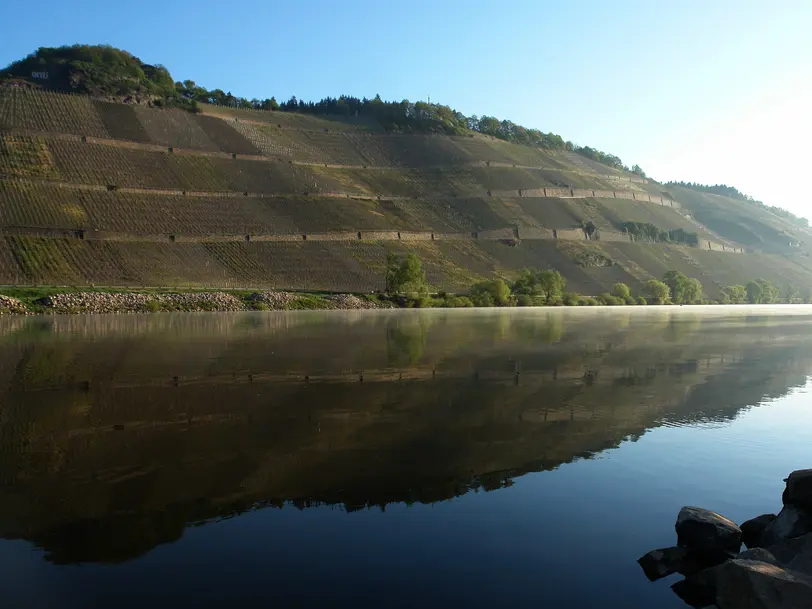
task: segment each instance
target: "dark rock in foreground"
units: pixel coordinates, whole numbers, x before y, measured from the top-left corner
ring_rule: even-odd
[[[786,480],[786,488],[783,498],[785,505],[792,505],[808,511],[812,511],[812,469],[794,471]]]
[[[773,522],[767,526],[760,537],[757,545],[761,547],[768,547],[786,539],[796,538],[806,534],[812,532],[812,515],[792,505],[786,505],[781,511]]]
[[[749,548],[753,548],[761,546],[759,542],[765,529],[778,517],[774,514],[763,514],[754,518],[744,522],[740,526],[742,533],[742,542]]]
[[[811,533],[798,538],[786,540],[769,548],[769,551],[782,566],[802,573],[808,576],[812,577],[812,533]]]
[[[734,554],[738,552],[741,546],[742,531],[733,521],[719,514],[701,508],[686,506],[680,510],[675,527],[679,546],[685,548],[699,552],[730,552]]]
[[[765,514],[744,522],[741,527],[722,515],[696,507],[682,507],[675,524],[679,546],[650,551],[638,560],[647,577],[653,581],[674,573],[681,573],[685,578],[673,584],[672,589],[680,598],[693,607],[711,609],[812,609],[812,470],[800,470],[790,475],[782,499],[784,506],[779,515]],[[740,553],[742,539],[750,549]]]
[[[669,547],[650,551],[637,561],[650,581],[655,581],[662,578],[677,572],[684,572],[685,564],[688,559],[688,549],[677,547]]]
[[[743,609],[808,609],[812,602],[812,578],[791,570],[781,568],[765,562],[739,559],[732,559],[717,568],[716,603],[722,609],[734,608]]]

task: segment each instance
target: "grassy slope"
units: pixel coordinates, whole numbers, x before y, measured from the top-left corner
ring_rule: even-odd
[[[289,233],[382,229],[463,233],[512,226],[574,228],[589,220],[605,231],[624,221],[650,222],[664,229],[682,228],[710,240],[726,239],[769,252],[786,252],[788,239],[804,241],[807,235],[775,215],[746,203],[682,189],[628,181],[630,176],[570,154],[538,150],[486,137],[408,136],[387,134],[371,122],[207,107],[203,115],[120,105],[72,95],[0,89],[0,172],[19,181],[0,181],[3,226],[86,228],[136,234],[194,235]],[[0,239],[0,283],[131,285],[250,286],[366,291],[380,288],[385,250],[416,251],[424,258],[431,282],[441,289],[464,290],[472,281],[493,276],[513,277],[523,266],[558,268],[578,291],[595,294],[622,280],[634,286],[673,267],[701,280],[708,295],[717,296],[721,286],[763,276],[783,286],[812,287],[812,264],[806,258],[752,254],[745,257],[654,245],[605,243],[587,245],[526,241],[517,248],[500,242],[230,243],[99,243],[11,236]],[[606,190],[643,190],[653,194],[672,193],[694,219],[670,208],[619,199],[543,199],[488,196],[487,191],[506,192],[560,186]],[[228,196],[193,196],[77,190],[29,182],[43,179],[77,184],[232,193]],[[614,262],[610,266],[587,266],[578,251],[588,247]],[[376,201],[318,197],[327,192],[382,196]],[[120,140],[120,146],[59,138],[59,134]],[[263,162],[232,158],[222,153],[271,156]],[[198,151],[198,155],[171,154],[168,146]],[[241,196],[244,191],[275,196],[266,200]],[[126,142],[153,145],[153,149],[134,148]],[[13,128],[38,135],[10,134]]]

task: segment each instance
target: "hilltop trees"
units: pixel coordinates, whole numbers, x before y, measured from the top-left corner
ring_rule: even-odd
[[[169,71],[163,66],[146,64],[132,54],[108,45],[78,45],[41,48],[23,59],[12,63],[0,72],[0,77],[29,79],[33,73],[48,74],[41,82],[52,88],[108,97],[144,96],[167,104],[188,105],[189,101],[179,95]]]

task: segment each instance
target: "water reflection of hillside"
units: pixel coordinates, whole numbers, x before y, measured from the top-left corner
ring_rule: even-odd
[[[435,502],[478,489],[499,488],[525,472],[550,469],[580,457],[588,457],[661,424],[730,419],[742,408],[804,383],[812,363],[812,351],[804,345],[803,317],[716,318],[674,314],[567,316],[559,313],[459,315],[432,312],[428,315],[234,315],[95,317],[84,327],[79,318],[23,319],[21,324],[1,326],[0,360],[6,392],[0,399],[0,536],[33,540],[59,562],[126,560],[180,537],[187,525],[265,505],[339,503],[350,509],[400,502]]]

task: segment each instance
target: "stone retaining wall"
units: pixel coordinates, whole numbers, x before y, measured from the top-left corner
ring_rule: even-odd
[[[555,239],[554,230],[552,229],[532,227],[519,227],[517,230],[519,239],[526,239],[530,240],[539,239]]]
[[[597,236],[596,240],[608,242],[632,242],[630,235],[626,233],[614,231],[609,231],[599,230]]]
[[[568,240],[578,240],[582,241],[586,240],[586,236],[583,229],[554,229],[555,239]]]
[[[505,228],[501,229],[478,231],[477,238],[483,240],[494,240],[515,239],[517,238],[516,229],[512,228]]]
[[[400,239],[404,241],[429,241],[435,239],[435,233],[431,232],[408,232],[400,231]]]

